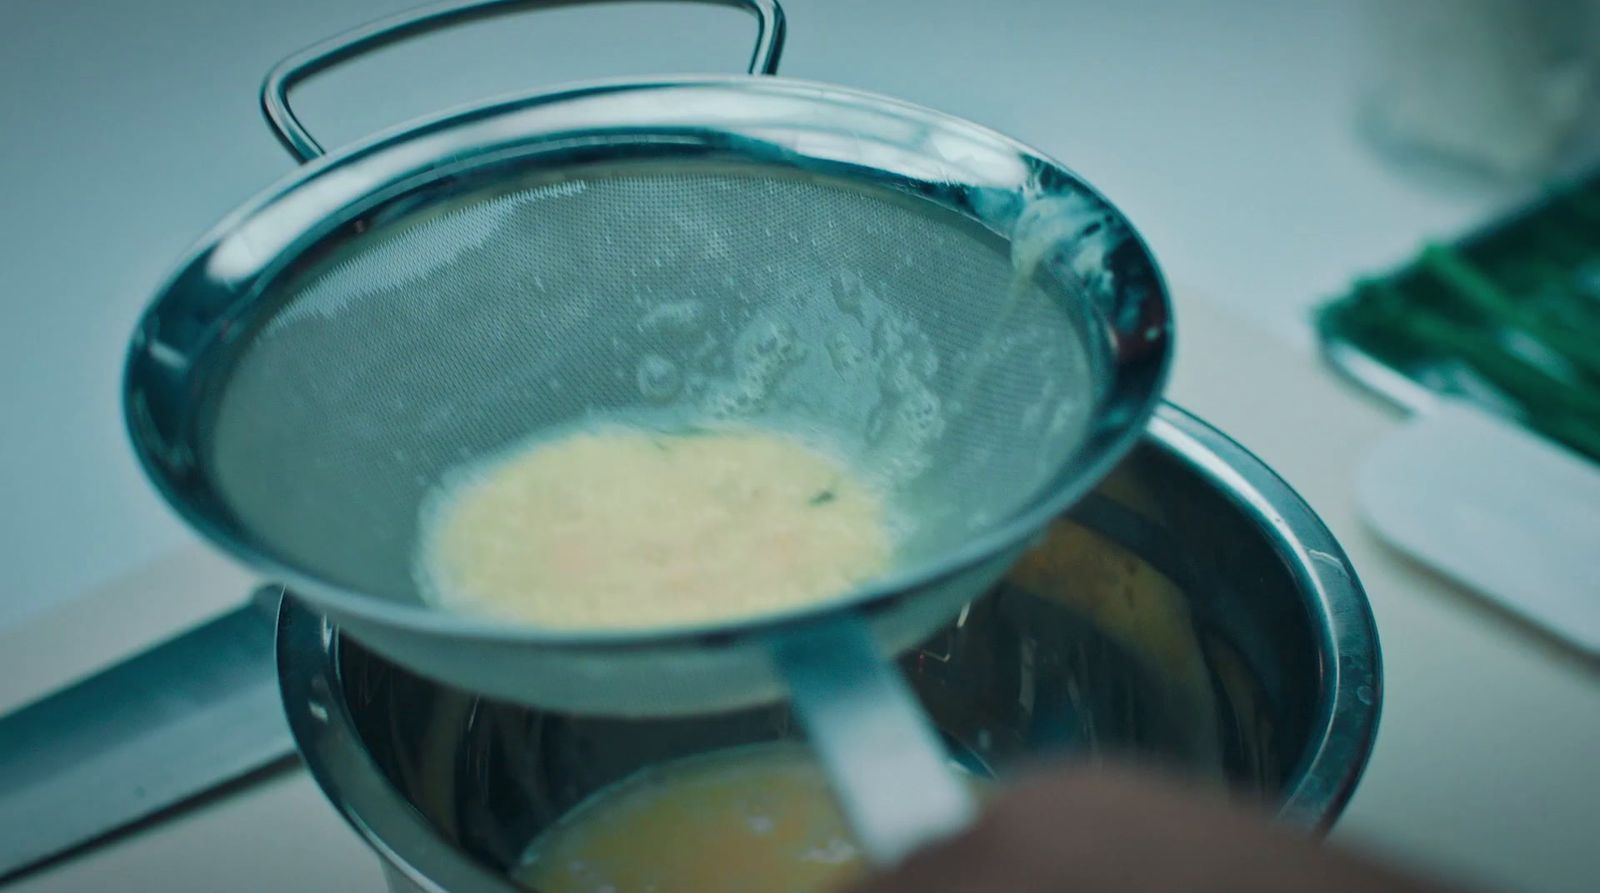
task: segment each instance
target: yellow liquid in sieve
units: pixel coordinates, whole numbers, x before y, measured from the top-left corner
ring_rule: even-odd
[[[811,893],[834,889],[864,873],[865,865],[818,767],[803,746],[777,743],[712,753],[645,770],[595,795],[533,842],[516,880],[541,893]]]
[[[462,472],[425,505],[419,567],[421,587],[439,604],[552,627],[622,629],[725,621],[805,606],[841,594],[881,574],[890,564],[892,542],[884,498],[840,461],[790,436],[750,428],[675,435],[609,425],[540,441]]]

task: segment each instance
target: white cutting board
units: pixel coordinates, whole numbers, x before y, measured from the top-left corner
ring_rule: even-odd
[[[1363,518],[1388,541],[1528,622],[1594,656],[1600,656],[1600,467],[1521,427],[1457,401],[1445,399],[1382,440],[1365,456],[1356,482]]]

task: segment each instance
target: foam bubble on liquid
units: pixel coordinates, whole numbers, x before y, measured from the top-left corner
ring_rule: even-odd
[[[862,312],[867,295],[859,276],[851,271],[839,271],[834,274],[830,291],[835,304],[840,311],[851,316],[859,316]]]
[[[830,359],[836,372],[841,376],[845,376],[858,367],[865,359],[865,352],[844,330],[836,330],[827,339],[826,348]]]
[[[712,419],[725,421],[750,417],[765,408],[783,379],[808,355],[797,337],[794,326],[785,321],[762,317],[755,320],[743,328],[734,341],[732,378],[710,385],[702,401],[702,411]]]
[[[642,357],[637,370],[636,379],[640,394],[652,402],[663,403],[670,401],[682,391],[684,384],[684,379],[681,369],[669,359],[658,354],[651,353]]]
[[[671,332],[690,332],[697,331],[705,315],[705,303],[697,300],[679,300],[657,303],[641,316],[636,327],[641,333],[656,334]]]
[[[809,848],[801,854],[801,860],[828,865],[846,865],[859,861],[861,857],[860,849],[851,841],[842,837],[834,836],[820,845]]]

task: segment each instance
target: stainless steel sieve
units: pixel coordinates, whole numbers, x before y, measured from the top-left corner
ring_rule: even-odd
[[[165,285],[133,335],[125,405],[137,453],[162,494],[203,534],[288,587],[367,646],[423,673],[482,694],[568,711],[641,716],[727,710],[791,694],[869,851],[886,860],[962,821],[970,809],[962,789],[943,775],[936,741],[884,660],[921,640],[997,577],[1051,518],[1088,489],[1134,443],[1157,401],[1170,347],[1167,294],[1151,255],[1124,218],[1076,175],[1015,141],[960,119],[839,86],[747,76],[608,81],[496,100],[412,124],[324,156],[287,100],[296,82],[347,58],[452,22],[563,3],[495,1],[436,6],[370,25],[292,56],[267,76],[262,103],[283,144],[306,165],[215,227]],[[445,612],[427,604],[412,576],[420,503],[452,468],[538,433],[599,419],[672,427],[707,420],[827,430],[858,463],[892,479],[894,502],[914,520],[899,571],[827,604],[753,621],[633,632],[563,632]],[[773,0],[743,0],[760,22],[750,74],[775,72],[783,36],[783,15]],[[1022,290],[1010,291],[1017,257],[1026,256]]]

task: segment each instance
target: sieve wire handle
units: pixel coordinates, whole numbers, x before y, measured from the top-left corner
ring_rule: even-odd
[[[789,685],[793,710],[819,757],[841,807],[867,858],[879,867],[893,865],[923,845],[953,835],[968,825],[977,813],[973,793],[952,769],[944,746],[894,664],[884,659],[865,621],[849,614],[780,632],[770,645],[778,668]]]
[[[300,162],[307,162],[326,152],[299,120],[289,103],[289,92],[300,82],[320,72],[368,52],[449,26],[520,12],[610,2],[617,0],[455,0],[422,7],[366,24],[302,50],[281,61],[268,72],[261,89],[261,106],[279,142]],[[748,70],[751,75],[776,74],[785,34],[784,15],[776,0],[679,0],[746,9],[758,18],[758,31]]]

